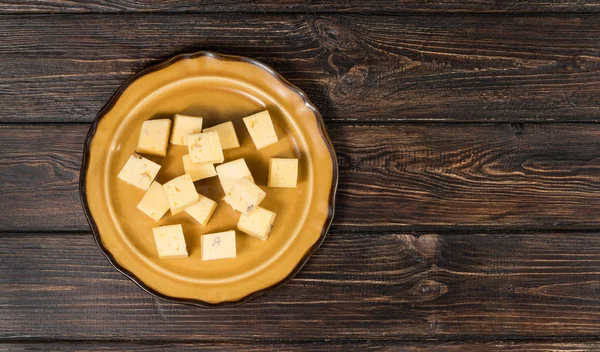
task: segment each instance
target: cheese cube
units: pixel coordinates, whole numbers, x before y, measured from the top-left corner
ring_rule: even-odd
[[[218,134],[217,132],[207,132],[205,133],[201,133],[189,135],[186,138],[190,157],[192,162],[199,163],[223,163],[224,158]]]
[[[134,153],[130,157],[119,173],[117,177],[122,180],[130,184],[143,190],[147,190],[158,173],[161,167],[161,166],[139,155]]]
[[[276,217],[276,213],[272,212],[261,207],[257,207],[254,211],[248,214],[242,214],[239,219],[237,226],[238,230],[250,235],[257,237],[264,241],[267,239]]]
[[[256,208],[265,197],[266,193],[262,189],[246,178],[242,178],[225,196],[224,199],[232,208],[243,213],[250,213]]]
[[[189,154],[187,154],[182,156],[183,165],[184,167],[185,173],[190,174],[192,181],[196,181],[207,178],[213,177],[217,175],[214,165],[211,163],[193,163],[190,158]]]
[[[172,215],[174,215],[182,211],[187,207],[194,204],[198,199],[198,194],[193,183],[191,176],[188,173],[173,179],[163,185],[169,204]]]
[[[174,124],[170,142],[173,144],[187,146],[186,137],[191,134],[199,133],[202,131],[203,117],[195,117],[179,114],[175,114],[174,120]]]
[[[210,218],[214,212],[217,206],[216,202],[209,198],[201,195],[199,195],[199,199],[197,203],[185,209],[185,212],[191,216],[203,226],[206,226]]]
[[[269,163],[268,187],[277,187],[292,188],[296,187],[297,183],[298,167],[298,159],[292,158],[271,158]]]
[[[239,141],[232,122],[230,121],[208,128],[204,129],[204,132],[216,132],[218,133],[222,149],[226,150],[240,147]]]
[[[171,122],[169,119],[160,119],[158,120],[150,120],[143,122],[138,141],[138,144],[136,150],[138,153],[142,153],[161,156],[166,156],[170,130]]]
[[[236,257],[236,235],[234,230],[229,231],[202,235],[201,240],[202,256],[201,254],[202,260],[210,260]]]
[[[218,175],[222,188],[225,193],[229,192],[233,187],[240,179],[245,177],[254,182],[252,175],[244,159],[242,158],[222,164],[216,167],[216,171]]]
[[[166,194],[161,184],[155,181],[151,185],[139,203],[138,202],[137,208],[154,220],[158,222],[164,215],[169,209],[169,203],[167,199]]]
[[[255,145],[258,150],[262,149],[277,142],[278,140],[269,112],[266,110],[244,118],[242,118]]]
[[[153,233],[158,253],[160,258],[179,258],[188,256],[185,240],[181,224],[171,225],[153,228]]]

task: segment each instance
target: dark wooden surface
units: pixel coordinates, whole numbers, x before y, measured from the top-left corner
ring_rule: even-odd
[[[3,108],[0,122],[89,122],[124,80],[133,73],[182,52],[208,50],[250,56],[266,62],[308,93],[328,122],[356,121],[365,122],[446,121],[450,122],[517,121],[600,122],[600,65],[599,52],[600,22],[596,16],[581,15],[507,16],[490,15],[430,16],[397,16],[269,14],[246,15],[222,14],[134,14],[13,15],[3,16],[0,25],[0,103]]]
[[[591,0],[493,1],[489,0],[395,1],[155,1],[120,0],[66,1],[0,1],[0,209],[0,351],[148,351],[204,349],[218,351],[306,350],[349,351],[600,351],[600,48],[600,6]],[[205,50],[250,56],[265,61],[309,94],[323,114],[338,155],[340,180],[335,222],[323,246],[293,281],[279,290],[236,308],[206,310],[163,302],[148,295],[116,271],[96,248],[81,209],[77,187],[83,139],[95,114],[129,75],[178,53]]]
[[[220,0],[183,0],[179,1],[171,0],[154,1],[134,0],[76,0],[72,1],[56,0],[38,0],[34,2],[23,0],[1,0],[0,5],[0,13],[97,13],[142,12],[193,13],[261,13],[265,12],[280,13],[300,12],[321,13],[339,12],[344,13],[389,14],[420,13],[534,13],[596,13],[600,11],[600,4],[592,0],[523,0],[505,1],[483,0],[400,0],[392,1],[358,0],[311,1],[301,0],[284,0],[276,1],[260,0],[252,1],[234,0],[230,1]]]
[[[38,340],[111,340],[243,342],[281,340],[306,342],[328,340],[374,341],[378,342],[429,339],[457,340],[474,339],[508,339],[597,337],[600,314],[598,295],[600,284],[600,232],[454,232],[449,230],[432,233],[333,231],[320,249],[295,279],[279,290],[238,307],[209,310],[169,303],[153,298],[114,270],[99,251],[89,233],[7,233],[0,238],[0,270],[3,274],[0,301],[0,339],[11,340],[31,339]]]
[[[92,352],[111,351],[127,352],[132,351],[155,352],[162,352],[166,350],[173,350],[185,352],[201,350],[211,352],[261,352],[270,350],[275,351],[312,351],[321,350],[347,352],[380,352],[453,352],[476,351],[501,352],[594,352],[600,350],[600,343],[594,341],[577,343],[554,341],[532,341],[524,342],[514,341],[466,342],[435,342],[391,341],[381,342],[377,341],[361,342],[348,341],[320,342],[301,342],[275,343],[269,342],[258,345],[246,343],[167,343],[163,342],[141,343],[127,343],[93,342],[73,342],[51,343],[46,342],[34,343],[12,343],[0,344],[0,349],[14,351],[44,351],[85,351]]]

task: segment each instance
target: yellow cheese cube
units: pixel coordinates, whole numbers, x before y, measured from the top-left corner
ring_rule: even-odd
[[[191,134],[199,133],[202,131],[203,117],[195,117],[179,114],[175,114],[174,120],[174,124],[170,142],[173,144],[187,146],[186,137]]]
[[[217,173],[224,192],[226,193],[230,191],[233,187],[240,179],[245,177],[254,182],[252,175],[244,159],[242,158],[222,164],[216,167],[216,171]]]
[[[277,142],[278,140],[269,112],[266,110],[244,118],[242,118],[255,145],[258,150],[262,149]]]
[[[222,149],[226,150],[240,147],[239,141],[232,122],[230,121],[208,128],[204,129],[204,132],[216,132],[218,133]]]
[[[242,214],[239,219],[237,226],[238,230],[250,235],[257,237],[264,241],[267,239],[276,217],[276,213],[272,212],[261,207],[257,207],[254,211],[248,214]]]
[[[201,195],[199,195],[199,199],[197,203],[185,209],[185,212],[191,216],[203,226],[206,226],[210,218],[214,212],[217,206],[216,202],[209,198]]]
[[[171,225],[153,228],[153,233],[158,253],[160,258],[179,258],[188,256],[185,239],[181,224]]]
[[[189,154],[187,154],[182,156],[183,165],[184,167],[185,173],[190,174],[192,181],[196,181],[207,178],[213,177],[217,175],[214,164],[210,163],[193,163],[190,158]]]
[[[154,220],[158,222],[164,215],[169,209],[169,204],[167,199],[166,194],[161,184],[155,181],[151,185],[139,203],[138,202],[137,208]]]
[[[279,187],[292,188],[296,187],[297,183],[298,167],[298,159],[292,158],[271,158],[269,163],[268,187]]]
[[[234,229],[229,231],[210,234],[206,234],[201,237],[202,260],[210,260],[236,257],[236,235]]]
[[[198,194],[193,183],[191,176],[188,173],[171,180],[163,185],[169,204],[172,215],[179,213],[187,207],[194,204],[198,199]]]
[[[138,153],[142,153],[161,156],[166,156],[170,130],[171,122],[169,119],[160,119],[158,120],[150,120],[143,122],[138,141],[138,144],[136,150]]]
[[[218,134],[217,132],[207,132],[205,133],[201,133],[189,135],[186,138],[190,157],[192,162],[199,163],[223,163],[224,158]]]
[[[243,213],[250,213],[256,208],[265,197],[266,193],[262,189],[246,178],[243,178],[236,183],[230,191],[226,193],[224,200],[234,209]]]
[[[130,157],[119,173],[117,177],[126,182],[143,190],[147,190],[158,173],[161,167],[161,166],[139,155],[134,153]]]

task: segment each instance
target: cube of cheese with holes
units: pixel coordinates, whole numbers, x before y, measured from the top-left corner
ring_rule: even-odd
[[[189,154],[187,154],[182,156],[182,159],[185,173],[189,174],[194,182],[203,179],[213,177],[217,175],[214,164],[210,163],[195,163],[191,161]]]
[[[117,177],[122,180],[130,184],[143,190],[147,190],[160,170],[161,166],[139,155],[134,153],[130,157],[119,173]]]
[[[172,215],[175,215],[189,206],[195,204],[198,199],[198,194],[193,183],[191,176],[187,173],[168,182],[163,185],[169,204]]]
[[[199,195],[199,199],[196,204],[193,205],[186,208],[185,211],[188,214],[203,226],[206,226],[210,218],[214,212],[217,206],[217,203],[211,199],[202,195]]]
[[[179,114],[175,114],[174,119],[174,124],[170,142],[173,144],[187,146],[186,137],[191,134],[200,133],[202,130],[203,118]]]
[[[254,179],[244,159],[240,158],[220,165],[216,167],[216,171],[218,175],[222,188],[225,193],[229,192],[237,182],[241,179],[245,177],[254,182]]]
[[[150,120],[143,122],[138,141],[136,152],[161,156],[166,156],[171,125],[171,121],[168,119],[161,119],[157,120]]]
[[[188,257],[185,239],[181,224],[171,225],[153,228],[153,233],[159,257],[161,258],[177,258]]]
[[[242,118],[255,145],[258,150],[262,149],[277,142],[278,140],[269,112],[266,110],[244,118]]]
[[[246,178],[243,178],[236,183],[230,191],[226,193],[224,200],[234,209],[243,213],[251,213],[262,201],[265,198],[266,194],[262,189]]]
[[[271,158],[269,162],[268,187],[294,188],[297,184],[298,168],[298,159],[292,158]]]
[[[222,149],[226,150],[240,147],[239,141],[232,122],[230,121],[208,128],[204,129],[204,132],[216,132],[218,133]]]
[[[186,137],[191,161],[197,163],[221,163],[224,161],[224,157],[219,138],[217,132],[207,132],[205,133],[201,133],[189,135]]]
[[[169,209],[169,203],[162,185],[158,182],[154,181],[149,188],[136,207],[140,210],[155,221],[158,222],[164,215]]]
[[[257,207],[254,211],[248,214],[242,214],[239,219],[237,226],[238,230],[250,235],[258,238],[264,241],[267,239],[276,217],[276,213],[270,211],[261,207]]]
[[[210,234],[201,235],[201,250],[202,254],[201,256],[202,260],[211,260],[229,258],[236,258],[236,235],[234,229],[229,231]]]

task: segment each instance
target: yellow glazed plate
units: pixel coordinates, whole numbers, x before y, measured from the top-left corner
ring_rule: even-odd
[[[320,114],[304,93],[266,65],[251,59],[208,52],[180,55],[134,76],[123,85],[97,116],[86,138],[80,182],[80,192],[85,212],[98,245],[114,266],[148,292],[166,300],[209,307],[240,303],[280,287],[294,276],[323,241],[332,220],[338,175],[337,161]],[[143,121],[158,118],[172,118],[175,113],[203,116],[205,128],[232,120],[242,147],[224,151],[226,161],[244,157],[257,184],[267,191],[267,197],[260,205],[277,213],[274,227],[266,243],[237,231],[237,258],[203,261],[200,257],[200,237],[204,234],[235,229],[239,215],[221,200],[224,196],[217,177],[194,182],[198,192],[220,203],[205,229],[183,212],[173,216],[168,212],[158,224],[135,208],[144,192],[117,179],[117,174],[136,147],[138,135]],[[190,256],[182,259],[159,259],[151,232],[152,227],[182,223]],[[271,113],[280,141],[257,152],[241,118],[266,109]],[[298,188],[267,188],[268,159],[272,157],[299,157]],[[187,153],[187,147],[169,145],[167,157],[144,156],[162,165],[156,180],[163,183],[184,173],[181,156]]]

